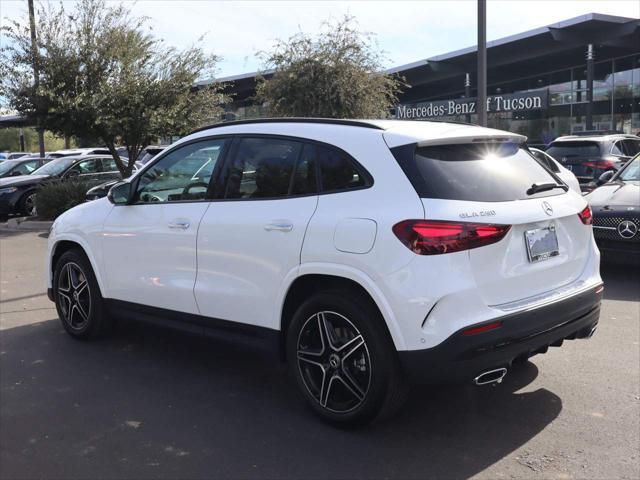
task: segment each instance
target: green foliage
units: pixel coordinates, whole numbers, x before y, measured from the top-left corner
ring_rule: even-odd
[[[133,167],[133,161],[126,165],[121,161],[115,149],[116,144],[125,144],[130,159],[137,159],[142,149],[160,137],[184,134],[218,116],[221,111],[220,104],[227,100],[219,83],[207,88],[194,89],[197,81],[212,75],[219,58],[207,54],[197,45],[182,52],[167,46],[147,32],[146,18],[134,17],[126,6],[109,4],[104,0],[79,0],[68,13],[62,2],[56,6],[47,3],[39,7],[37,17],[38,47],[35,59],[40,75],[39,86],[35,86],[32,68],[34,57],[31,50],[28,18],[9,20],[2,30],[8,41],[0,51],[0,96],[8,99],[9,106],[26,116],[40,121],[40,125],[57,134],[82,138],[99,139],[110,149],[123,175],[128,177]]]
[[[266,67],[275,71],[271,79],[261,78],[258,83],[256,98],[268,105],[271,114],[278,116],[341,118],[383,118],[388,116],[391,108],[397,102],[397,95],[405,85],[403,78],[382,73],[384,56],[376,47],[371,35],[357,30],[353,17],[347,16],[334,24],[326,22],[322,31],[317,38],[310,37],[301,32],[285,40],[278,40],[272,51],[261,53]]]
[[[20,151],[20,144],[19,137],[21,128],[7,128],[5,129],[0,129],[0,151]],[[38,153],[39,147],[37,133],[35,128],[27,127],[22,128],[25,138],[25,150],[29,152]],[[55,136],[49,132],[45,132],[45,151],[53,151],[65,148],[64,139]],[[71,148],[75,146],[75,142],[71,142]]]
[[[38,216],[48,220],[52,220],[71,208],[84,202],[86,193],[90,186],[87,182],[75,180],[68,180],[64,181],[56,180],[45,183],[38,191],[36,197],[36,208]]]

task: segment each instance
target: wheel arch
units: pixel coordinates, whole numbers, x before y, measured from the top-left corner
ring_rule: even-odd
[[[96,261],[86,243],[82,240],[78,238],[61,238],[56,240],[51,249],[50,258],[50,262],[48,274],[51,281],[51,285],[53,288],[53,279],[55,267],[58,260],[64,253],[70,250],[77,249],[81,251],[88,259],[98,283],[100,291],[103,296],[105,291],[103,286],[101,274]]]
[[[336,266],[332,268],[316,269],[301,269],[300,274],[291,282],[283,298],[280,313],[280,325],[281,351],[284,352],[284,345],[288,327],[295,311],[302,301],[314,293],[323,290],[351,290],[379,312],[384,321],[385,327],[397,351],[405,349],[405,343],[391,310],[382,293],[368,276],[361,272],[355,272]]]

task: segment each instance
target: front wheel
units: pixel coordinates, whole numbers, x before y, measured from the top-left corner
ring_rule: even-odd
[[[291,372],[301,392],[313,409],[324,419],[336,424],[351,425],[366,424],[377,418],[390,416],[402,403],[407,391],[399,366],[396,353],[379,313],[365,302],[348,297],[341,292],[324,292],[315,295],[302,304],[294,315],[287,336],[287,356]]]
[[[19,208],[20,213],[25,216],[37,216],[36,201],[36,192],[27,192],[24,196],[20,201]]]
[[[64,253],[56,263],[53,282],[54,290],[54,298],[58,314],[64,328],[72,337],[80,339],[89,339],[98,337],[106,333],[111,328],[111,321],[107,314],[97,281],[89,261],[81,250],[71,250]]]

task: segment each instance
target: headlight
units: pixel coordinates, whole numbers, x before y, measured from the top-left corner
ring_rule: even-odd
[[[8,187],[6,188],[1,188],[0,191],[0,195],[4,194],[8,194],[13,193],[19,189],[15,187]]]

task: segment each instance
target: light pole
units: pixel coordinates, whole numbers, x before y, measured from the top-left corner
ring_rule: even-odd
[[[35,16],[33,0],[28,0],[28,5],[30,25],[31,45],[34,76],[34,88],[36,92],[36,99],[38,94],[39,80],[39,70],[37,62],[37,54],[38,56],[36,35]],[[44,131],[40,126],[40,122],[38,119],[36,128],[38,133],[39,151],[39,155],[40,157],[39,164],[42,165],[45,154],[44,141]],[[35,109],[39,109],[39,105],[37,105]]]
[[[478,43],[477,48],[478,54],[477,77],[477,122],[479,126],[487,127],[487,67],[486,44],[486,0],[478,0],[477,5],[478,9],[477,18],[477,25]]]

